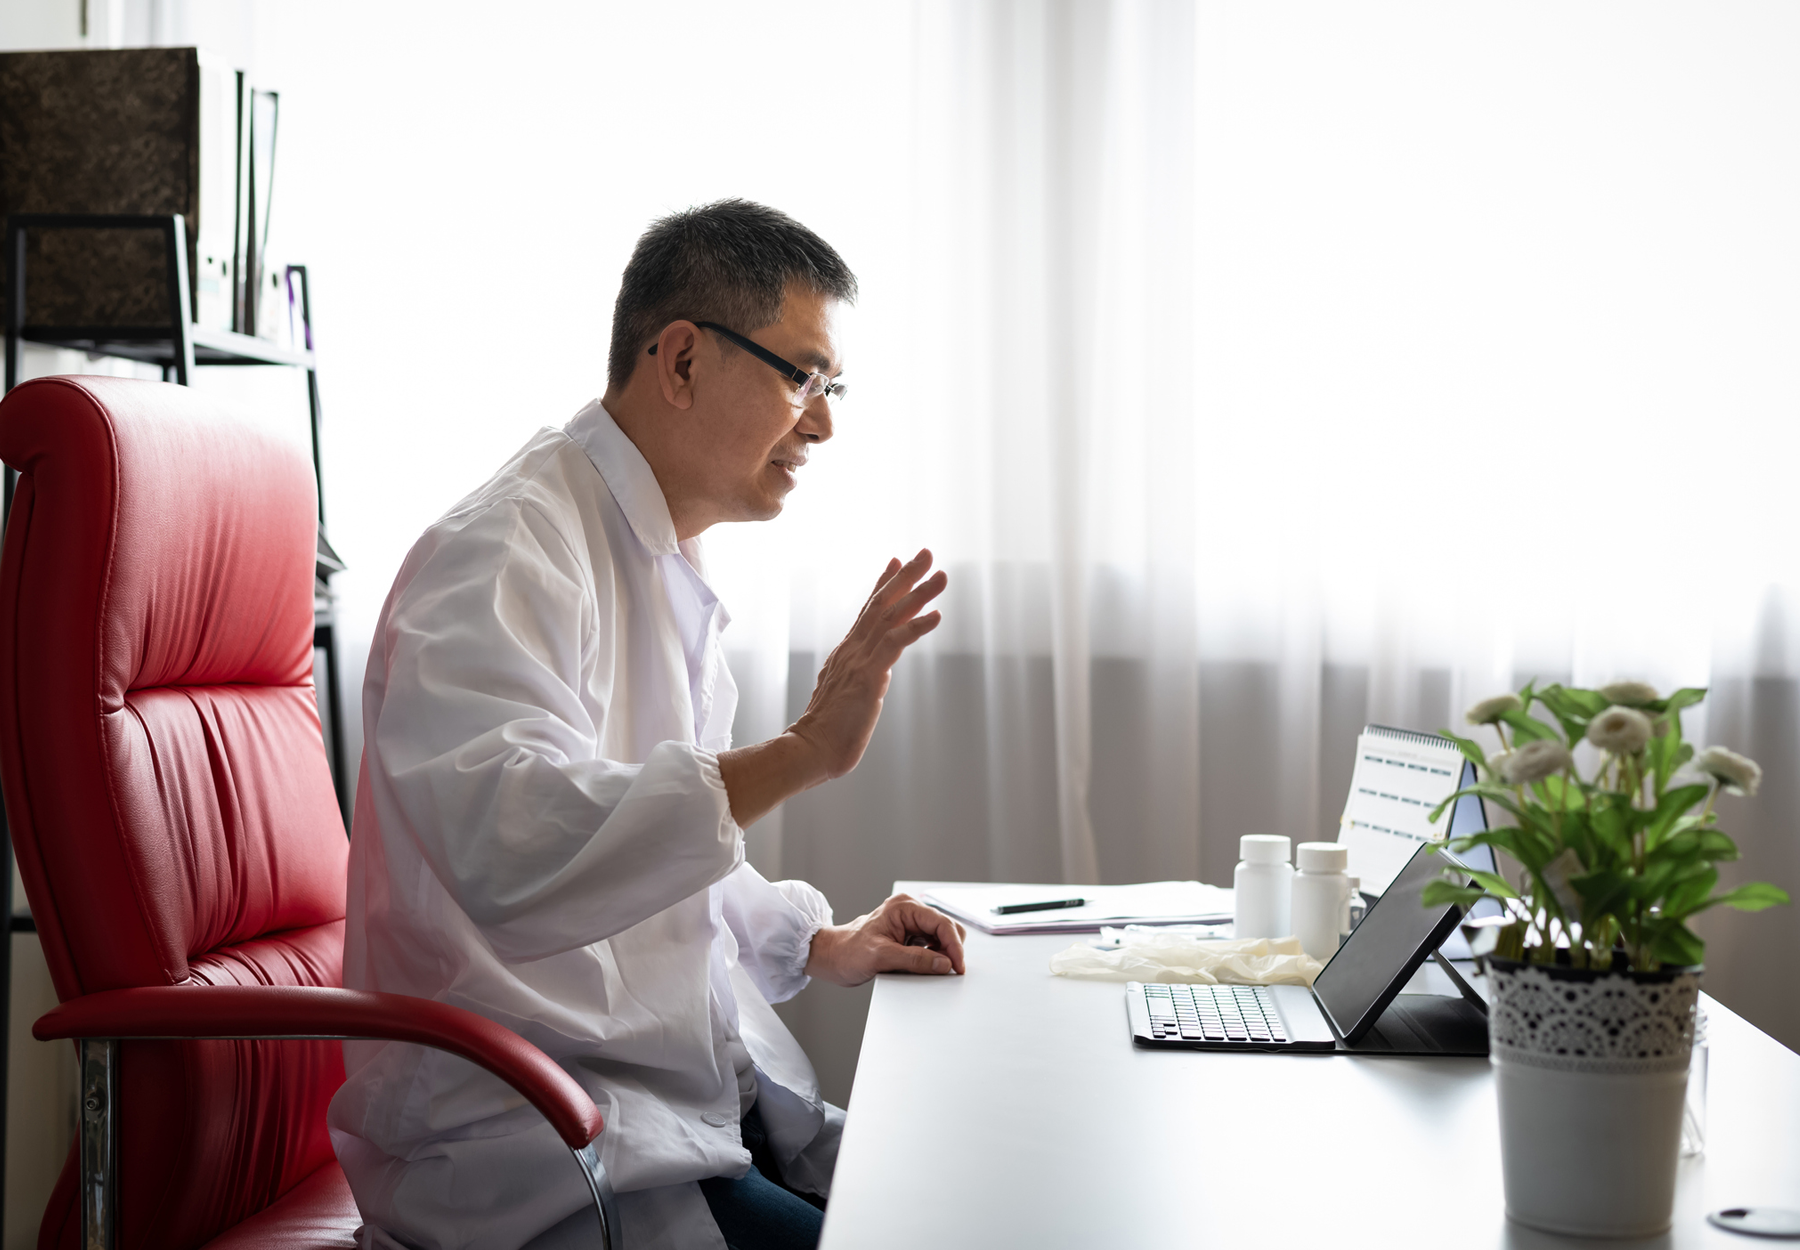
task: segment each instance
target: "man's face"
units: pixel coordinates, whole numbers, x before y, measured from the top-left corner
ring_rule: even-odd
[[[698,353],[710,356],[719,385],[699,387],[692,433],[705,444],[691,449],[700,492],[716,512],[716,520],[766,520],[778,515],[814,445],[832,437],[831,403],[823,396],[814,397],[803,410],[793,404],[799,388],[772,367],[707,330]],[[835,324],[838,302],[802,287],[789,287],[779,322],[750,332],[730,327],[800,368],[836,376],[842,369]]]

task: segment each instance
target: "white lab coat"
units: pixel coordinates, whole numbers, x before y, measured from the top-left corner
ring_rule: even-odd
[[[542,1048],[586,1089],[606,1117],[600,1155],[619,1193],[628,1247],[724,1247],[696,1180],[746,1171],[739,1116],[756,1101],[789,1184],[822,1194],[828,1187],[844,1113],[822,1101],[810,1062],[769,1006],[801,990],[810,940],[831,913],[820,893],[802,882],[767,882],[748,863],[717,767],[738,697],[718,644],[726,614],[705,582],[697,542],[678,543],[661,490],[644,458],[596,401],[560,430],[543,430],[491,480],[428,530],[405,560],[372,639],[364,695],[365,747],[350,858],[344,984],[447,1001],[502,1023]],[[400,1043],[346,1042],[347,1081],[330,1106],[332,1139],[366,1222],[365,1243],[514,1250],[564,1220],[591,1239],[590,1202],[575,1161],[539,1114],[492,1075],[446,1053]]]

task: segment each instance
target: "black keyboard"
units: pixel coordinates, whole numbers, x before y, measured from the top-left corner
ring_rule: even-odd
[[[1154,1038],[1161,1040],[1220,1041],[1247,1043],[1286,1043],[1288,1039],[1267,987],[1173,984],[1146,984],[1141,987]]]

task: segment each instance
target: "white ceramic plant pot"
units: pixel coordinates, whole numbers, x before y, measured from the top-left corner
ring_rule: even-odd
[[[1700,981],[1699,970],[1647,974],[1599,972],[1490,959],[1490,1058],[1496,1072],[1507,1214],[1524,1225],[1563,1234],[1606,1237],[1653,1236],[1670,1227],[1679,1154],[1681,1121]]]

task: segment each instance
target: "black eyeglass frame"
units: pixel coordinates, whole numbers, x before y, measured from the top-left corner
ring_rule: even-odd
[[[710,330],[724,337],[802,388],[815,374],[799,367],[742,335],[720,324],[708,321],[698,321],[693,323],[700,328]],[[821,392],[829,401],[841,398],[847,390],[845,384],[819,374],[822,380]],[[647,351],[652,355],[656,353],[657,345],[653,343]]]

